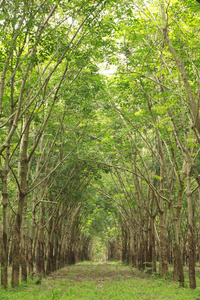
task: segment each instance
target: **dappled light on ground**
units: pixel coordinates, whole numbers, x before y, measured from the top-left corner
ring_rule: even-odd
[[[7,292],[3,289],[0,289],[0,299],[19,300],[45,300],[49,299],[60,300],[75,300],[79,299],[84,300],[136,300],[140,299],[151,300],[171,299],[178,300],[195,300],[200,299],[200,291],[198,287],[200,284],[200,280],[197,280],[197,289],[193,290],[189,289],[189,281],[187,277],[186,282],[186,288],[180,288],[178,282],[176,283],[172,282],[171,278],[161,278],[155,274],[149,275],[136,269],[118,262],[101,262],[97,263],[91,262],[83,262],[75,265],[67,266],[53,273],[45,279],[43,279],[39,285],[36,282],[29,279],[27,284],[23,283],[17,288],[11,289],[10,287]],[[199,275],[197,271],[197,279]]]
[[[59,271],[55,272],[50,275],[48,280],[55,279],[63,278],[67,278],[73,280],[77,282],[81,282],[85,280],[91,280],[97,283],[105,281],[118,280],[125,280],[130,279],[134,277],[141,277],[150,278],[146,275],[137,270],[130,267],[124,266],[119,262],[117,263],[113,262],[104,262],[90,263],[86,262],[84,263],[79,263],[74,266],[67,266]]]

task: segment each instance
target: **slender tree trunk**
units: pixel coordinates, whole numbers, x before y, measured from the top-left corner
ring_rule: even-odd
[[[198,237],[198,263],[200,266],[200,239],[199,241],[200,237]]]
[[[133,231],[131,229],[131,265],[134,267],[136,267],[135,254],[135,244],[134,246],[135,242],[135,235]]]
[[[180,286],[184,286],[184,280],[183,263],[182,259],[181,250],[179,239],[180,226],[181,218],[181,207],[183,195],[184,185],[182,181],[181,184],[178,196],[178,202],[176,208],[176,213],[175,211],[175,207],[173,207],[173,217],[174,223],[173,221],[174,227],[175,242],[174,247],[174,269],[173,280],[176,281],[178,280],[180,282]]]
[[[2,194],[3,214],[3,230],[2,239],[1,258],[1,284],[6,290],[8,283],[8,212],[7,214],[8,200],[7,182],[8,168],[8,162],[5,162],[5,167],[4,171],[0,160],[0,167],[2,183]],[[9,154],[8,156],[7,154],[7,158],[8,159]],[[8,153],[9,149],[7,152]]]
[[[175,217],[174,218],[174,233],[175,237],[174,252],[174,270],[173,279],[174,281],[178,281],[180,282],[180,286],[184,287],[184,279],[183,264],[182,260],[181,251],[179,240],[179,228],[178,223],[179,219]],[[179,215],[178,212],[177,215]]]
[[[194,242],[195,238],[194,233],[193,214],[192,202],[191,183],[191,167],[188,162],[187,167],[187,193],[188,213],[188,249],[189,269],[189,275],[190,287],[191,289],[195,289],[196,287],[195,268],[195,244]]]
[[[58,247],[57,232],[54,231],[54,249],[53,254],[54,252],[53,259],[53,271],[56,271],[57,269],[57,263]],[[75,254],[74,256],[74,264],[75,262]]]
[[[160,197],[159,202],[160,209],[159,214],[160,234],[160,262],[159,266],[160,268],[160,276],[164,276],[167,275],[168,271],[168,267],[167,250],[167,241],[166,243],[167,235],[167,230],[165,222],[165,218],[164,207],[163,199]],[[160,185],[160,195],[163,196],[164,186],[165,166],[163,150],[163,143],[160,139],[158,134],[159,151],[160,157],[160,178],[161,176]]]
[[[148,231],[149,239],[148,254],[148,267],[150,268],[148,272],[151,274],[152,272],[156,272],[152,269],[154,268],[153,255],[153,247],[155,251],[155,244],[153,246],[153,242],[155,243],[155,241],[153,241],[153,237],[152,226],[152,218],[151,216],[149,227],[149,233]],[[154,258],[155,260],[155,255]]]
[[[52,264],[53,258],[53,231],[52,233],[53,227],[53,222],[52,217],[49,223],[48,236],[48,241],[47,246],[48,244],[47,256],[46,273],[48,275],[52,272],[53,268]],[[49,218],[52,212],[52,208],[50,208],[49,211]]]
[[[156,272],[157,271],[156,266],[156,243],[155,239],[154,224],[154,220],[151,220],[151,239],[152,255],[152,272]]]
[[[22,218],[23,210],[23,206],[25,198],[25,194],[23,193],[21,193],[19,199],[18,210],[15,224],[14,231],[13,245],[12,258],[12,275],[11,286],[14,287],[19,285],[19,275],[20,257],[20,235]]]
[[[127,235],[126,226],[124,223],[122,226],[122,262],[125,263],[127,262]]]
[[[160,233],[159,238],[160,236],[160,276],[164,276],[167,275],[168,271],[168,267],[167,252],[166,234],[167,234],[164,218],[164,213],[160,213],[159,215],[160,221]]]
[[[36,269],[37,273],[43,274],[42,275],[44,278],[45,276],[45,265],[44,248],[44,205],[42,202],[40,205],[40,212],[39,223],[38,227],[39,227],[38,231],[38,235],[36,253]]]
[[[29,234],[28,245],[28,265],[29,275],[33,274],[33,268],[34,264],[33,263],[34,259],[33,254],[33,243],[34,239],[35,223],[35,207],[37,200],[37,194],[38,190],[37,188],[33,190],[32,211],[32,217],[30,230]],[[38,155],[36,167],[35,175],[36,177],[39,171],[39,167],[43,162],[40,156]],[[40,149],[39,147],[40,152],[43,152],[44,150],[44,134],[43,132],[40,142]],[[35,136],[37,136],[36,127],[35,129]]]
[[[28,241],[28,270],[29,276],[32,276],[33,274],[33,242],[34,238],[35,222],[35,213],[34,209],[35,209],[36,200],[37,190],[35,189],[33,193],[33,207],[31,223],[29,234]]]
[[[26,252],[26,245],[25,228],[25,217],[24,213],[22,218],[21,239],[21,249],[20,253],[21,269],[21,280],[25,282],[27,281],[27,269]]]
[[[4,171],[3,169],[2,162],[0,158],[0,174],[2,181],[2,194],[3,216],[3,228],[2,241],[1,262],[1,285],[5,288],[7,288],[8,282],[8,253],[9,249],[8,242],[8,192],[7,188],[8,184],[8,174],[9,168],[10,146],[10,141],[8,141],[6,152],[4,168]],[[14,84],[15,80],[13,75],[13,77],[11,81],[10,92],[11,90],[10,97],[11,102],[10,111],[10,115],[12,116],[13,114],[15,104],[14,103]],[[4,90],[3,84],[5,79],[5,75],[2,79],[2,84],[0,90],[0,102],[2,102],[3,94],[3,88]],[[10,62],[11,62],[10,68],[12,74],[13,71],[13,51],[15,50],[12,50],[11,58]],[[11,117],[10,123],[9,125],[9,129],[10,131],[13,126],[13,117]],[[0,103],[0,107],[1,105],[3,103]],[[6,72],[6,69],[3,70]]]
[[[18,196],[18,209],[15,223],[14,228],[13,247],[12,256],[12,273],[11,286],[14,287],[19,285],[19,276],[20,254],[20,239],[21,227],[23,212],[24,207],[24,203],[26,199],[27,187],[27,177],[28,169],[27,156],[28,142],[29,130],[30,120],[28,120],[25,127],[24,132],[24,136],[22,150],[22,156],[20,168],[20,175],[21,179],[19,191]]]

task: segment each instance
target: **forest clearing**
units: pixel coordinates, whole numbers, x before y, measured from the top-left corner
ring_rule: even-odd
[[[142,299],[155,299],[159,297],[175,299],[199,299],[200,231],[200,0],[22,0],[0,0],[0,251],[0,281],[2,297],[12,297],[21,295],[43,297],[55,299],[61,297],[81,297],[82,286],[101,299],[116,299],[126,291],[126,299],[137,296]],[[80,271],[86,277],[80,282],[71,273]],[[112,275],[103,282],[103,274],[110,271]],[[97,261],[106,261],[105,265],[91,264]],[[109,261],[120,261],[122,265],[113,263]],[[31,280],[39,282],[37,288]],[[95,272],[99,272],[99,278],[94,277]],[[59,283],[59,273],[64,276]]]
[[[198,274],[197,285],[197,289],[193,290],[189,289],[189,282],[188,273],[186,276],[186,287],[180,288],[179,284],[172,282],[170,277],[172,274],[167,278],[159,278],[158,274],[150,275],[147,274],[129,266],[125,266],[120,262],[112,262],[98,263],[85,262],[70,266],[67,266],[60,270],[52,273],[52,274],[38,284],[36,280],[28,280],[28,283],[22,283],[19,287],[6,291],[2,289],[0,291],[0,299],[5,300],[9,299],[18,300],[74,300],[78,299],[87,300],[135,300],[139,299],[154,300],[172,299],[181,300],[196,300],[200,299],[200,270],[196,273]]]

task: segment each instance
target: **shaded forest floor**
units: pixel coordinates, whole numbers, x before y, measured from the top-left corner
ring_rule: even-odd
[[[186,274],[186,288],[179,288],[179,284],[172,282],[170,276],[173,273],[170,273],[168,278],[159,278],[156,274],[150,275],[141,272],[129,266],[125,266],[119,262],[107,263],[93,263],[85,262],[71,266],[67,266],[60,270],[53,273],[45,279],[42,280],[41,284],[36,285],[36,280],[28,280],[27,284],[22,283],[18,288],[13,289],[9,288],[8,291],[0,290],[0,299],[12,299],[19,300],[23,299],[32,300],[42,300],[75,299],[95,300],[99,299],[104,300],[108,299],[119,300],[123,300],[146,299],[150,300],[157,299],[173,299],[182,300],[191,299],[200,300],[200,274],[197,270],[197,290],[190,290],[188,279]]]

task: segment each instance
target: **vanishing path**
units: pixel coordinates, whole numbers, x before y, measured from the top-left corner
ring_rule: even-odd
[[[45,279],[38,285],[36,285],[35,281],[29,281],[26,285],[22,284],[19,288],[13,289],[10,288],[7,292],[0,290],[0,300],[9,299],[22,300],[73,300],[81,299],[86,300],[105,300],[109,299],[114,300],[137,300],[141,299],[156,300],[164,299],[189,300],[200,300],[200,289],[190,290],[188,287],[180,289],[178,283],[173,283],[171,280],[156,278],[132,268],[119,263],[88,263],[81,263],[71,266],[67,266],[60,270],[53,273]],[[200,287],[200,279],[196,284]]]

